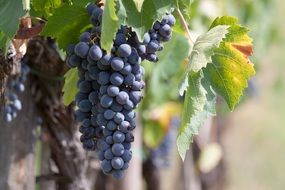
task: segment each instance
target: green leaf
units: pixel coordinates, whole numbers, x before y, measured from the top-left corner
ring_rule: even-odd
[[[53,15],[51,16],[42,33],[42,34],[46,36],[50,36],[56,38],[59,46],[62,49],[66,49],[66,47],[70,44],[75,43],[77,42],[82,29],[90,24],[89,21],[89,15],[85,9],[84,7],[78,6],[73,5],[73,6],[66,4],[56,9]]]
[[[73,102],[78,91],[77,84],[78,78],[79,80],[78,74],[78,70],[75,68],[71,69],[65,74],[65,81],[63,89],[63,97],[64,105],[66,105],[66,106]]]
[[[134,31],[136,31],[138,35],[139,39],[142,39],[143,35],[150,29],[155,20],[161,20],[162,16],[167,12],[171,12],[174,6],[175,6],[173,1],[171,0],[159,0],[155,1],[151,0],[144,0],[140,12],[137,10],[136,5],[134,1],[124,0],[119,0],[121,6],[119,10],[126,10],[126,18],[122,18],[122,14],[119,18],[122,19],[122,22],[125,21],[124,25],[125,24],[132,27]]]
[[[202,70],[197,72],[190,71],[188,74],[188,86],[187,91],[185,97],[183,112],[182,117],[182,121],[177,140],[178,151],[180,155],[183,160],[185,159],[186,152],[189,148],[190,145],[193,140],[193,136],[199,133],[198,132],[199,128],[203,126],[206,119],[211,116],[215,115],[215,96],[211,90],[209,85],[204,78]]]
[[[189,69],[196,72],[207,66],[207,62],[208,63],[212,62],[211,57],[214,53],[214,49],[217,48],[225,37],[228,32],[227,28],[229,28],[229,26],[225,25],[221,25],[213,28],[205,34],[198,37],[195,43],[194,44],[193,49],[190,56],[189,63]]]
[[[173,32],[172,40],[165,44],[164,49],[158,55],[159,61],[153,71],[151,76],[150,83],[150,93],[152,97],[152,102],[158,103],[162,103],[166,99],[172,94],[169,88],[169,83],[171,78],[172,80],[182,68],[181,63],[187,58],[189,50],[189,45],[187,39],[182,35]],[[176,95],[177,95],[177,89],[173,89]],[[178,49],[182,50],[184,51],[175,51]]]
[[[60,0],[32,0],[32,6],[35,11],[36,11],[41,15],[43,15],[47,17],[51,16],[55,10],[56,9],[62,5],[62,1]]]
[[[106,2],[103,14],[102,22],[102,26],[101,41],[100,40],[101,46],[102,48],[109,52],[111,49],[113,44],[113,40],[116,34],[116,33],[120,26],[119,20],[116,14],[115,4],[115,0],[108,0],[110,1],[106,1]]]
[[[3,32],[8,38],[12,39],[16,33],[17,29],[18,31],[19,22],[19,18],[25,15],[26,12],[24,11],[22,1],[18,0],[0,0],[0,8],[1,6],[0,13],[0,31],[4,31]],[[4,44],[0,45],[3,46],[3,45]]]
[[[230,109],[233,110],[235,106],[239,101],[240,98],[243,94],[244,89],[247,87],[247,82],[255,73],[254,66],[250,61],[248,57],[252,54],[252,41],[248,34],[248,29],[237,24],[237,19],[230,17],[221,17],[216,19],[213,23],[211,27],[212,28],[218,25],[229,25],[228,32],[225,39],[221,42],[219,47],[214,50],[214,54],[211,58],[211,63],[207,65],[207,67],[205,70],[205,76],[207,77],[215,91],[223,97],[226,101]]]

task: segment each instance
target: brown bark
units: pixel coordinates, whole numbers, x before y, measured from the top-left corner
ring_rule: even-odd
[[[44,131],[43,136],[43,141],[48,144],[51,152],[51,158],[54,162],[57,168],[58,172],[54,173],[46,174],[42,176],[38,176],[37,179],[41,181],[47,180],[52,180],[56,182],[56,189],[65,190],[83,190],[88,189],[85,177],[87,160],[86,154],[82,147],[77,134],[77,123],[74,119],[72,106],[67,107],[63,105],[62,96],[63,79],[62,77],[66,70],[65,63],[60,58],[59,54],[54,48],[54,43],[51,39],[36,38],[31,40],[28,46],[27,55],[31,67],[34,74],[33,77],[33,83],[31,87],[33,92],[33,96],[40,115],[43,119],[43,127]]]

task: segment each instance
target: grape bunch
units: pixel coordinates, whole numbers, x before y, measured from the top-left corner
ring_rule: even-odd
[[[143,39],[143,43],[145,46],[146,51],[145,55],[143,55],[146,59],[152,62],[157,62],[158,60],[156,53],[157,51],[161,51],[163,48],[161,42],[165,42],[170,40],[172,36],[172,28],[174,25],[176,21],[174,16],[170,14],[166,14],[162,19],[161,22],[157,21],[153,24],[152,29],[150,29],[148,33],[145,34]]]
[[[24,82],[25,83],[27,76],[27,75],[30,71],[30,69],[26,62],[26,61],[25,57],[21,62],[20,70],[19,71],[19,75],[16,76],[8,81],[6,93],[5,91],[5,105],[3,111],[3,117],[4,121],[8,123],[12,121],[13,119],[17,117],[17,113],[22,109],[22,103],[17,94],[20,93],[24,92],[25,88]]]
[[[127,169],[130,161],[132,157],[131,144],[134,140],[132,132],[136,127],[135,119],[136,115],[135,110],[143,97],[142,90],[145,85],[143,79],[144,69],[141,65],[141,61],[146,58],[149,53],[148,44],[140,43],[136,34],[128,26],[121,26],[116,34],[111,52],[109,53],[100,47],[101,25],[103,10],[94,4],[87,5],[87,11],[90,15],[90,21],[93,27],[88,29],[80,35],[78,44],[70,45],[67,51],[68,55],[67,59],[67,63],[69,67],[78,69],[79,80],[77,84],[79,91],[75,97],[75,101],[78,109],[75,112],[76,119],[81,125],[79,130],[82,134],[80,138],[84,148],[91,151],[94,150],[98,152],[98,156],[101,163],[101,168],[105,174],[110,174],[115,178],[119,179],[123,177],[123,171]],[[159,33],[157,42],[165,40]],[[153,56],[156,51],[151,51]]]

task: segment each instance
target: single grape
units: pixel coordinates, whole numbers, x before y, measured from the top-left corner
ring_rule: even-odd
[[[92,103],[87,99],[80,101],[78,106],[81,111],[83,112],[87,112],[91,111],[92,105]]]
[[[125,138],[125,134],[119,131],[116,131],[115,133],[114,131],[113,138],[114,143],[120,143],[124,142]]]
[[[115,72],[111,75],[110,80],[110,81],[113,85],[118,86],[122,85],[122,84],[124,80],[124,78],[120,73],[116,72]]]
[[[107,88],[107,92],[109,96],[114,97],[118,95],[119,93],[119,88],[117,86],[111,85]]]
[[[131,50],[132,52],[131,46],[127,44],[121,44],[118,49],[117,52],[120,57],[129,57],[131,54]]]
[[[112,152],[111,148],[108,148],[104,153],[104,155],[105,159],[110,160],[112,160],[114,156]]]
[[[128,93],[127,93],[123,91],[119,92],[119,93],[116,97],[117,104],[118,103],[122,105],[126,104],[127,100],[129,99],[129,97]]]
[[[74,50],[75,54],[82,58],[86,58],[88,54],[89,49],[89,45],[85,42],[79,42],[79,43],[75,45],[75,49]]]
[[[112,169],[112,167],[111,162],[105,159],[101,162],[101,169],[102,169],[104,173],[109,173]]]
[[[120,157],[114,157],[111,161],[112,166],[114,169],[118,169],[117,170],[122,168],[124,164],[124,162],[122,158]]]
[[[118,71],[122,70],[124,67],[124,62],[121,58],[117,57],[114,57],[111,61],[111,66],[113,70]]]
[[[117,112],[114,117],[114,121],[118,124],[119,124],[123,121],[124,121],[125,118],[123,114],[119,112]]]
[[[103,53],[100,47],[96,45],[95,45],[91,46],[91,47],[89,51],[89,55],[92,60],[97,61],[101,59],[103,55]]]
[[[107,108],[111,106],[113,101],[113,98],[105,94],[106,95],[103,95],[100,101],[100,104],[103,106],[101,107]]]

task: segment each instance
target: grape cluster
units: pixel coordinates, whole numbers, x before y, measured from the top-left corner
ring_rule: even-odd
[[[17,117],[17,113],[22,109],[22,104],[20,99],[19,99],[17,94],[20,93],[24,92],[25,88],[24,84],[26,80],[28,74],[30,70],[28,64],[27,66],[26,61],[24,58],[21,62],[21,66],[19,71],[19,75],[16,76],[8,81],[7,87],[8,87],[6,92],[5,93],[5,104],[3,112],[3,117],[4,121],[8,123],[12,121],[13,119]]]
[[[157,21],[153,24],[152,29],[148,30],[150,31],[144,35],[143,42],[146,48],[145,55],[143,55],[146,59],[152,62],[157,62],[158,60],[156,53],[157,51],[161,51],[163,48],[161,42],[165,42],[170,40],[172,36],[172,28],[174,25],[176,21],[174,16],[170,14],[165,14],[161,21],[162,22]]]
[[[127,169],[130,161],[132,157],[131,144],[134,140],[132,132],[136,126],[135,119],[136,115],[135,110],[143,96],[142,91],[145,85],[143,80],[144,70],[140,64],[147,54],[147,45],[139,42],[135,32],[125,26],[121,26],[117,32],[114,41],[110,54],[100,47],[101,23],[103,10],[99,7],[90,3],[87,7],[87,11],[90,15],[90,21],[94,27],[88,29],[80,35],[78,44],[69,45],[67,63],[71,68],[78,68],[79,79],[77,84],[79,91],[75,97],[75,101],[78,108],[75,113],[76,119],[81,125],[79,130],[82,134],[81,139],[83,146],[86,150],[94,150],[98,151],[98,156],[101,163],[101,167],[104,173],[111,174],[115,178],[119,179],[123,177],[123,171]],[[159,42],[165,39],[159,38]]]

